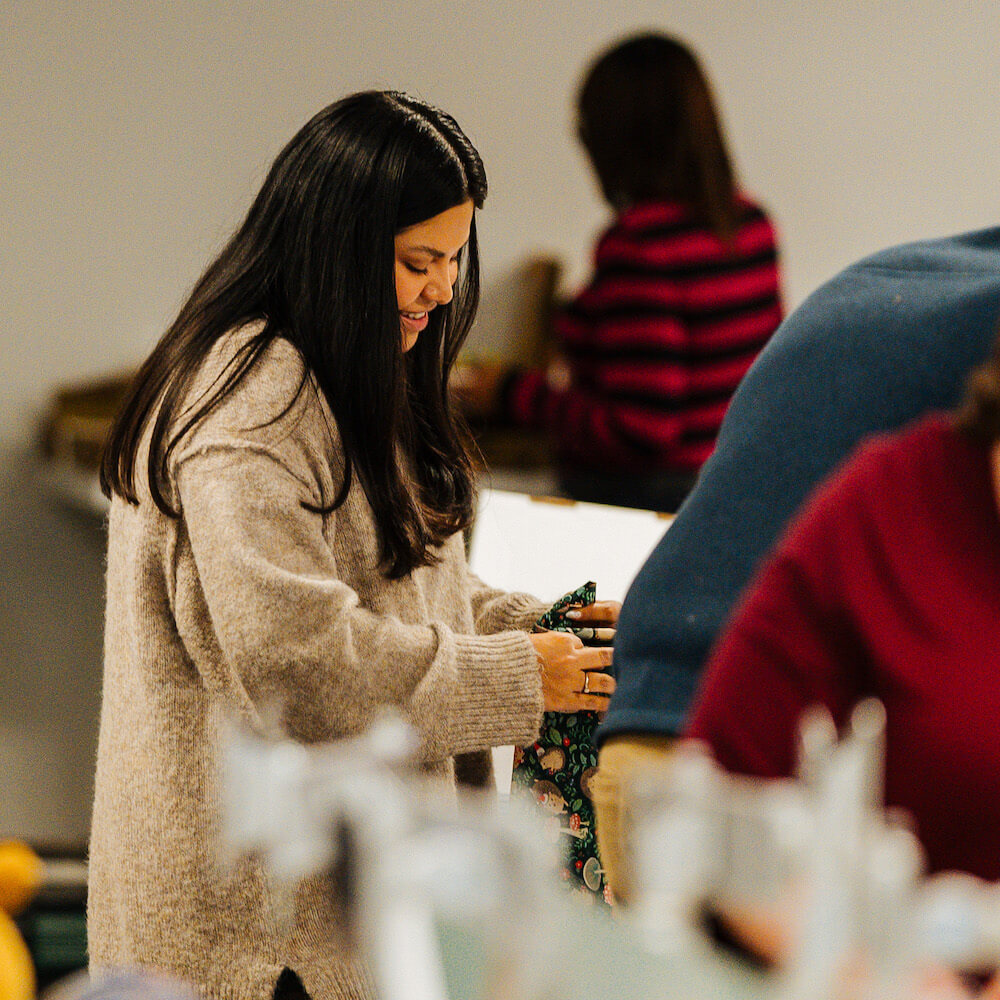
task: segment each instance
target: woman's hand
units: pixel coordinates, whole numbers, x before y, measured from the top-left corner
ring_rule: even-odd
[[[578,637],[569,633],[554,631],[544,631],[529,634],[539,659],[545,710],[568,713],[584,710],[606,712],[608,699],[615,689],[615,680],[606,671],[613,661],[611,647],[586,647]]]
[[[573,633],[586,643],[594,645],[610,645],[614,642],[618,617],[621,605],[615,601],[597,601],[593,603],[568,611],[566,616],[572,624]]]
[[[567,617],[576,622],[598,625],[605,625],[616,626],[621,608],[620,602],[614,601],[596,601],[591,604],[576,608],[567,612]]]

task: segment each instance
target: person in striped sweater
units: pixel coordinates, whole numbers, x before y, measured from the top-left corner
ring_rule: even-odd
[[[575,499],[668,511],[676,510],[710,453],[733,391],[783,317],[775,230],[764,209],[739,191],[707,80],[691,50],[663,34],[645,34],[629,38],[598,58],[586,76],[578,100],[579,134],[616,219],[596,244],[594,277],[579,295],[555,317],[556,357],[548,369],[512,371],[496,379],[496,410],[515,424],[548,429],[554,440],[562,489]]]

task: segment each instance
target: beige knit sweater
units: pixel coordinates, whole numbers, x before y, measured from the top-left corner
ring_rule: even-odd
[[[141,964],[177,975],[196,985],[206,997],[266,1000],[285,965],[296,971],[315,1000],[370,997],[373,991],[363,969],[346,947],[341,909],[326,878],[311,879],[299,887],[292,931],[280,932],[260,864],[246,859],[232,872],[218,868],[215,834],[220,809],[214,774],[221,722],[232,709],[259,725],[261,709],[276,697],[284,698],[286,730],[302,742],[329,740],[363,730],[381,705],[399,706],[420,730],[427,769],[451,776],[453,756],[536,739],[543,703],[534,649],[523,631],[545,609],[531,597],[491,590],[469,573],[460,535],[441,546],[441,562],[393,582],[380,573],[373,516],[356,476],[345,504],[329,515],[310,513],[302,502],[322,508],[336,496],[343,465],[332,414],[310,380],[290,411],[270,426],[259,426],[286,409],[305,371],[292,344],[275,340],[233,396],[188,435],[171,462],[170,479],[181,518],[164,517],[144,491],[138,507],[113,499],[109,525],[105,670],[91,845],[88,932],[94,967]],[[192,398],[210,386],[247,333],[228,336],[202,368]]]

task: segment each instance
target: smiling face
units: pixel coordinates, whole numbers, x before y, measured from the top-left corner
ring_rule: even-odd
[[[431,309],[450,302],[458,270],[458,255],[469,239],[474,209],[473,201],[468,200],[424,221],[402,230],[395,237],[395,284],[404,352],[412,348],[428,322]]]

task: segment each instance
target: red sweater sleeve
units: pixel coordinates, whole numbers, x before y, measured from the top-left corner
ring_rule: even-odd
[[[576,303],[557,316],[554,331],[556,347],[570,369],[570,384],[566,387],[551,385],[544,371],[528,370],[513,378],[507,392],[507,408],[514,422],[552,431],[559,439],[561,452],[626,465],[643,460],[651,454],[669,453],[678,443],[685,427],[684,414],[665,406],[665,401],[685,398],[688,380],[685,368],[672,363],[636,365],[627,358],[631,347],[640,349],[643,337],[655,336],[674,343],[678,352],[683,352],[687,334],[677,315],[663,303],[654,315],[619,318],[616,329],[616,356],[597,361],[588,358],[586,345],[608,333],[583,317]]]
[[[858,699],[876,695],[886,708],[885,803],[908,811],[926,851],[930,871],[958,869],[992,880],[1000,878],[1000,656],[995,627],[1000,618],[1000,524],[990,448],[965,438],[946,416],[932,416],[894,435],[870,441],[810,499],[745,597],[707,665],[686,733],[706,740],[727,770],[761,776],[782,776],[792,773],[800,713],[817,702],[830,709],[839,728]]]
[[[788,776],[794,771],[799,720],[804,710],[819,703],[830,710],[839,728],[866,687],[865,654],[843,594],[854,588],[854,567],[859,549],[865,545],[865,489],[859,488],[856,468],[848,467],[814,495],[751,585],[710,657],[684,734],[709,742],[720,764],[730,771],[764,777]]]

